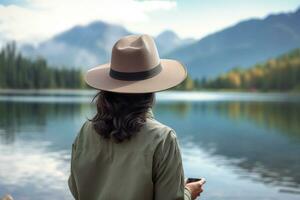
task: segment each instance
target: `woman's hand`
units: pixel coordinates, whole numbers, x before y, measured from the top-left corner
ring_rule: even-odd
[[[199,181],[188,183],[184,186],[191,192],[191,194],[192,200],[196,199],[199,196],[201,195],[199,194],[203,192],[202,186],[205,184],[206,180],[203,178],[202,177],[200,181]]]

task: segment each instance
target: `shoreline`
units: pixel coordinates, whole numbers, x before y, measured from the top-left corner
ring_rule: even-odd
[[[243,102],[291,102],[300,103],[300,93],[282,92],[258,92],[236,91],[187,91],[171,90],[156,92],[156,97],[159,102],[205,102],[221,102],[219,101],[228,102],[238,101]],[[33,89],[28,90],[26,89],[0,89],[0,101],[34,102],[90,102],[97,93],[98,90],[94,89],[43,89],[39,90]]]
[[[85,96],[85,95],[89,96],[93,95],[97,93],[97,91],[92,89],[0,89],[0,95],[56,95],[61,96],[59,95],[66,96],[72,95],[81,96]]]
[[[1,89],[0,87],[0,95],[19,95],[17,94],[23,95],[21,94],[28,95],[64,95],[62,96],[75,95],[83,96],[87,95],[90,96],[96,94],[98,90],[94,89]],[[291,95],[296,95],[296,96],[300,95],[300,91],[268,91],[262,91],[256,90],[258,91],[238,90],[228,90],[221,89],[217,90],[168,90],[157,92],[155,93],[186,93],[193,94],[197,93],[218,94],[272,94]]]

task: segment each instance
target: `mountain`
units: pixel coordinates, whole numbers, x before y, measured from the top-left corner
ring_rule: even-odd
[[[166,58],[171,58],[179,60],[187,66],[189,74],[192,78],[213,77],[229,70],[234,67],[241,66],[245,68],[254,64],[279,55],[295,48],[300,47],[300,8],[296,11],[291,13],[274,14],[262,19],[251,19],[244,21],[195,41],[191,39],[181,39],[173,32],[168,30],[161,33],[154,37],[161,57]],[[50,65],[55,65],[73,68],[78,67],[86,69],[101,63],[108,62],[110,58],[110,53],[112,46],[119,38],[133,33],[121,26],[107,23],[101,21],[97,21],[84,26],[76,26],[59,34],[48,40],[41,43],[36,47],[30,45],[26,45],[21,48],[22,53],[26,56],[36,57],[41,56],[46,58]]]
[[[113,44],[120,38],[130,34],[134,34],[123,27],[119,25],[114,25],[100,21],[96,21],[85,26],[76,26],[66,31],[59,34],[35,47],[31,45],[25,45],[21,47],[21,51],[25,56],[34,57],[45,57],[50,65],[63,66],[71,68],[78,67],[86,69],[101,63],[108,62],[110,58],[110,54]],[[161,55],[181,46],[182,45],[188,44],[194,40],[190,39],[180,39],[173,31],[165,31],[158,35],[155,39],[157,43],[158,49]]]
[[[164,55],[177,48],[193,43],[195,40],[190,38],[184,39],[179,38],[177,35],[177,34],[170,30],[165,30],[167,31],[164,31],[155,37],[155,41],[157,45],[160,55]]]
[[[295,48],[300,47],[300,8],[298,10],[292,13],[273,14],[263,19],[252,19],[241,22],[235,25],[209,35],[189,45],[176,49],[168,54],[167,57],[180,60],[187,66],[190,76],[194,78],[209,77],[213,77],[230,69],[237,66],[241,66],[246,67],[279,55]]]
[[[83,67],[81,66],[90,67],[109,59],[109,52],[112,46],[118,38],[122,37],[131,33],[121,26],[109,24],[101,21],[97,21],[87,25],[88,26],[76,26],[66,31],[55,36],[49,40],[43,42],[36,47],[29,45],[24,46],[20,49],[25,55],[33,57],[40,56],[45,57],[50,64],[55,65],[63,65],[67,67]]]

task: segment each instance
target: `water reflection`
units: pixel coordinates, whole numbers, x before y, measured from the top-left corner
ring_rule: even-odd
[[[277,198],[294,199],[299,198],[300,184],[300,123],[300,104],[296,102],[269,102],[225,101],[177,102],[169,103],[158,100],[154,110],[155,117],[176,130],[182,149],[186,176],[206,176],[209,181],[206,197],[216,199],[230,199]],[[58,103],[6,101],[1,101],[0,106],[0,195],[9,192],[13,193],[18,199],[42,199],[46,195],[51,199],[71,199],[66,183],[70,156],[70,146],[83,121],[92,116],[95,107],[86,103],[62,102]]]
[[[300,126],[299,122],[300,118],[300,106],[296,103],[286,103],[246,102],[204,102],[200,103],[196,103],[177,106],[157,106],[157,112],[164,122],[173,126],[184,145],[189,143],[194,145],[214,156],[221,156],[226,158],[226,165],[233,165],[239,168],[234,169],[240,177],[247,178],[275,186],[280,186],[279,190],[287,192],[299,193],[300,183]],[[186,113],[179,116],[176,113],[186,111]],[[292,190],[284,189],[286,187]]]
[[[69,159],[69,152],[64,150],[53,152],[48,150],[49,142],[40,141],[39,143],[35,142],[24,142],[18,141],[11,145],[1,145],[0,148],[1,155],[0,174],[0,194],[11,193],[17,199],[71,199],[71,196],[67,190],[65,182],[67,178],[68,170],[66,167],[66,163]]]

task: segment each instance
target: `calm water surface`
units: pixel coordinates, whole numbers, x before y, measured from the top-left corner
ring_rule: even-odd
[[[296,95],[267,94],[225,93],[171,93],[159,93],[154,111],[155,118],[175,129],[179,140],[183,156],[185,175],[195,177],[206,177],[205,192],[200,199],[215,200],[253,199],[274,200],[300,200],[300,98]],[[90,103],[91,97],[89,92],[79,96],[72,94],[65,95],[43,94],[26,95],[4,94],[0,95],[0,196],[10,192],[17,200],[64,199],[72,199],[68,190],[67,181],[69,173],[70,149],[72,142],[83,122],[93,115],[95,107]]]

